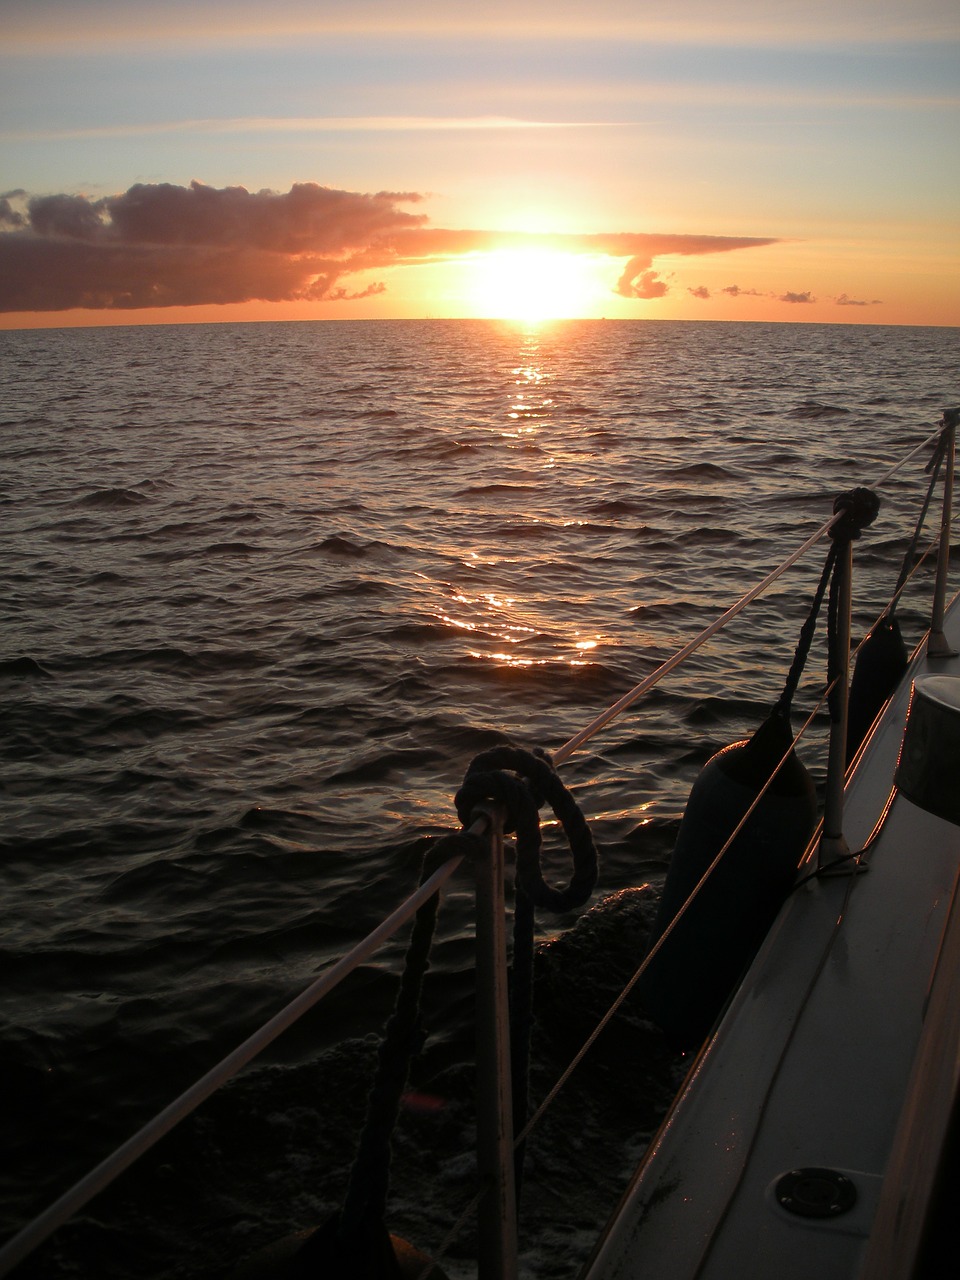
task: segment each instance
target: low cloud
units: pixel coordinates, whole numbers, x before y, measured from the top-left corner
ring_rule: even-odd
[[[704,255],[774,244],[776,240],[767,238],[684,235],[623,237],[638,243],[630,250],[634,255],[627,264],[614,291],[625,297],[652,298],[664,296],[668,291],[668,284],[660,278],[660,272],[653,269],[653,258],[668,255],[675,256]]]
[[[709,290],[706,286],[702,285],[700,286],[688,288],[688,292],[694,297],[705,300],[710,298],[711,295]]]
[[[15,209],[11,201],[25,196],[25,191],[17,189],[0,195],[0,230],[7,229],[20,229],[26,225],[26,219],[24,214]]]
[[[804,304],[817,302],[811,291],[799,292],[788,291],[778,297],[778,301],[794,304]]]
[[[28,197],[21,189],[0,195],[0,311],[144,308],[252,301],[349,300],[385,291],[381,281],[352,290],[349,282],[356,274],[494,249],[530,247],[627,259],[614,290],[625,297],[650,300],[664,296],[670,288],[655,260],[667,256],[705,255],[777,243],[771,238],[628,233],[562,234],[545,235],[428,227],[426,215],[410,210],[424,198],[416,192],[355,193],[302,182],[284,193],[266,190],[252,193],[241,187],[217,189],[194,181],[187,187],[165,184],[139,184],[120,194],[97,199],[67,194]]]
[[[755,297],[770,296],[769,294],[765,294],[755,289],[745,289],[735,284],[725,287],[721,290],[725,294],[733,297],[744,296]]]
[[[360,260],[378,239],[422,224],[426,219],[400,207],[421,200],[415,193],[362,194],[297,183],[286,193],[211,188],[195,182],[187,188],[168,184],[137,185],[120,195],[93,200],[77,195],[26,196],[14,191],[0,201],[0,223],[11,229],[0,235],[0,311],[136,308],[264,301],[343,299],[363,297],[384,290],[381,282],[353,291],[341,281],[366,265]]]
[[[642,259],[633,259],[628,265],[617,284],[615,291],[622,296],[630,298],[647,299],[659,298],[667,294],[669,287],[665,281],[659,278],[658,273],[651,269],[644,269],[646,265]]]
[[[834,299],[836,305],[843,306],[855,306],[862,307],[882,304],[882,300],[877,299],[869,300],[870,301],[851,298],[845,293],[838,296]]]

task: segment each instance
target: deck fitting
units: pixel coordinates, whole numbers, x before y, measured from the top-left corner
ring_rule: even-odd
[[[832,1169],[813,1167],[794,1169],[783,1175],[776,1183],[776,1197],[779,1204],[788,1211],[799,1216],[811,1218],[829,1218],[836,1217],[848,1211],[857,1203],[857,1193],[855,1185],[848,1177]]]

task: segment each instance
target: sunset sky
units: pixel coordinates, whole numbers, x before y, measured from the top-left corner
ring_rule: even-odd
[[[0,327],[207,320],[453,316],[572,316],[960,324],[960,4],[953,0],[271,0],[0,0]]]

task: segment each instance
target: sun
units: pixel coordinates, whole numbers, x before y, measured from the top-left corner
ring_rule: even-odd
[[[508,248],[479,254],[469,260],[471,272],[467,285],[471,308],[477,317],[518,320],[528,322],[589,316],[596,314],[599,293],[593,263],[588,256],[538,248]]]

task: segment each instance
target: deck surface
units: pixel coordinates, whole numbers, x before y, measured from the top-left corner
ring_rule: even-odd
[[[960,868],[960,828],[927,813],[897,792],[862,874],[812,879],[793,892],[715,1034],[702,1053],[585,1274],[589,1280],[730,1280],[808,1280],[859,1275],[924,1026],[926,1004]],[[851,849],[862,849],[888,805],[913,678],[930,673],[960,675],[960,659],[930,659],[922,653],[863,750],[845,795],[844,834]],[[780,1179],[795,1168],[833,1169],[848,1179],[857,1193],[854,1207],[833,1218],[802,1217],[782,1207],[775,1193]],[[954,607],[945,632],[955,648],[960,648],[960,608]]]

